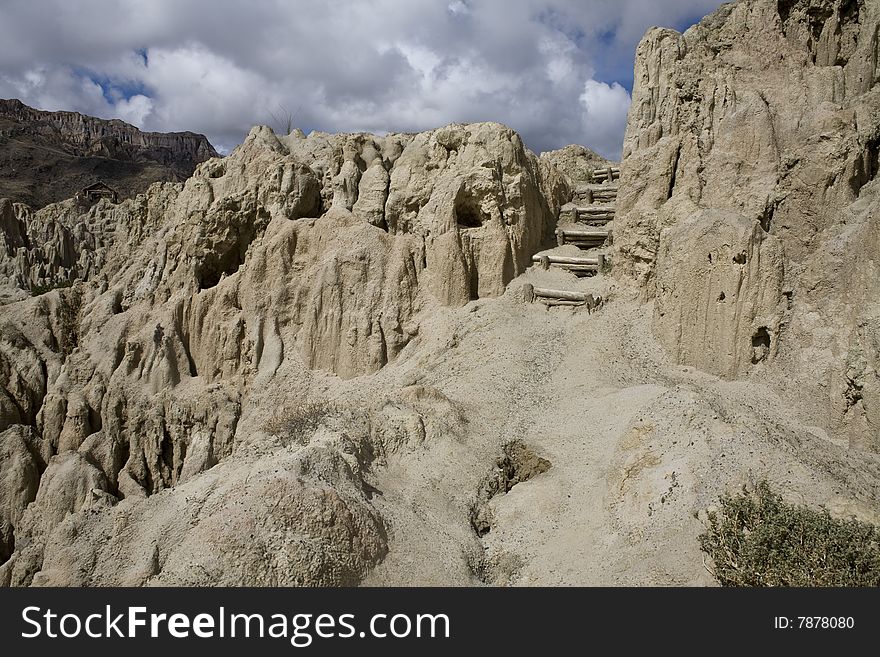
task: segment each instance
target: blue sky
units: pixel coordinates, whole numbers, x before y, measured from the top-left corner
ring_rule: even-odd
[[[37,108],[72,110],[107,118],[120,118],[147,130],[203,132],[222,151],[234,147],[255,123],[279,124],[271,117],[294,111],[297,127],[330,131],[418,131],[453,122],[496,120],[512,126],[536,152],[579,142],[613,158],[619,157],[633,80],[633,55],[639,39],[652,24],[683,30],[720,5],[718,0],[375,0],[369,4],[352,0],[253,0],[244,3],[227,0],[121,0],[117,2],[52,0],[5,0],[0,30],[0,97],[16,97]]]
[[[597,57],[596,62],[596,78],[606,82],[618,81],[631,95],[633,83],[633,62],[635,51],[634,46],[631,55],[628,59],[617,57]],[[680,32],[683,32],[700,21],[706,15],[700,11],[664,26],[673,28]],[[610,30],[603,41],[609,46],[614,43],[614,32]],[[599,53],[610,53],[607,49]]]

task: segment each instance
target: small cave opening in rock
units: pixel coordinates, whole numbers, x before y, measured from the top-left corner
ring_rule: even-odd
[[[869,140],[865,143],[857,161],[857,165],[850,179],[850,186],[854,194],[859,195],[862,187],[875,179],[880,171],[880,135]]]
[[[842,0],[839,11],[840,17],[840,23],[844,24],[855,23],[860,23],[861,13],[861,0]]]
[[[764,210],[760,220],[760,225],[764,232],[769,233],[770,231],[776,209],[776,205],[768,203]]]
[[[725,301],[726,297],[725,293],[722,291],[719,295],[717,300],[720,302],[721,302]]]
[[[747,255],[745,251],[743,251],[733,257],[733,262],[736,264],[745,264],[747,260]]]
[[[245,260],[250,245],[256,236],[256,230],[251,226],[237,235],[226,244],[221,245],[213,251],[208,254],[196,268],[195,273],[198,284],[199,292],[216,286],[224,276],[229,276],[236,273]]]
[[[834,9],[830,6],[820,4],[808,7],[807,10],[807,15],[809,18],[810,29],[812,36],[812,42],[811,46],[815,46],[820,40],[825,25],[834,13]],[[815,62],[815,48],[813,57]]]
[[[769,331],[766,327],[759,327],[752,338],[752,356],[751,363],[756,364],[762,362],[769,356],[771,344],[771,337]]]
[[[466,197],[456,201],[454,209],[457,224],[460,229],[480,228],[484,223],[481,211],[473,199]]]
[[[478,536],[483,537],[492,530],[493,519],[489,501],[496,496],[508,493],[513,487],[549,470],[552,465],[550,461],[540,456],[531,448],[520,440],[514,440],[504,446],[502,453],[497,459],[493,470],[482,483],[478,492],[477,499],[471,510],[471,525]]]
[[[798,0],[778,0],[777,5],[777,11],[783,24],[786,23],[790,15],[792,9],[798,2]]]
[[[475,265],[470,269],[469,282],[469,297],[472,301],[480,298],[479,293],[479,272]]]
[[[209,289],[216,286],[220,281],[224,275],[229,275],[235,273],[243,262],[243,256],[237,257],[233,254],[227,254],[226,257],[205,262],[196,272],[199,291]]]

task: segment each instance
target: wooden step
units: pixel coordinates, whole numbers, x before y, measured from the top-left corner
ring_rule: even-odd
[[[573,195],[573,199],[587,204],[607,202],[612,202],[616,200],[618,195],[618,189],[617,185],[586,185],[575,188]]]
[[[619,167],[613,166],[612,167],[608,167],[596,169],[592,172],[592,181],[596,183],[605,182],[611,182],[620,178],[620,171]]]
[[[533,262],[538,263],[546,270],[553,267],[569,271],[578,276],[582,276],[597,273],[603,269],[605,261],[605,254],[599,254],[595,257],[575,256],[563,256],[547,254],[539,254],[532,257]]]
[[[544,255],[538,254],[533,256],[532,260],[537,263],[546,261],[552,264],[587,265],[599,265],[599,257],[575,256],[563,256],[547,254]]]
[[[599,204],[579,205],[572,203],[567,203],[561,209],[559,215],[559,222],[564,223],[576,223],[579,221],[592,221],[607,222],[613,220],[615,215],[615,206],[612,204]]]
[[[599,220],[613,220],[615,213],[615,206],[610,204],[605,205],[601,204],[594,204],[585,206],[578,206],[575,211],[579,220],[582,219],[590,220],[594,219]]]
[[[602,198],[617,199],[619,189],[618,185],[604,185],[602,186],[593,188],[591,191],[592,196],[598,199]]]
[[[570,243],[579,246],[599,246],[611,236],[612,232],[610,228],[572,228],[557,228],[555,232],[557,236],[557,242],[559,246]]]
[[[589,293],[541,288],[534,287],[530,284],[525,284],[523,287],[524,296],[527,302],[533,302],[538,301],[549,306],[586,306],[589,312],[590,312],[602,305],[602,298]]]

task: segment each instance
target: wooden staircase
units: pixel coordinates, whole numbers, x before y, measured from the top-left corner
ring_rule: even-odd
[[[571,201],[561,208],[555,233],[558,247],[573,245],[584,251],[584,255],[560,254],[544,252],[534,255],[532,261],[545,269],[556,268],[571,272],[579,277],[596,275],[606,269],[606,254],[600,250],[612,239],[612,226],[614,219],[620,172],[619,167],[614,166],[593,170],[590,182],[577,186],[573,191]],[[549,306],[586,306],[591,311],[601,304],[601,299],[585,293],[563,290],[542,289],[527,285],[524,294],[529,301],[537,301]]]

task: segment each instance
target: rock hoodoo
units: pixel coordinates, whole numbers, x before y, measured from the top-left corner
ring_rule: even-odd
[[[876,281],[877,187],[877,142],[880,131],[877,42],[880,11],[876,3],[859,0],[744,0],[728,4],[683,34],[659,29],[649,32],[637,50],[633,99],[626,135],[615,236],[615,270],[640,287],[645,298],[655,299],[656,333],[679,361],[730,378],[776,361],[818,401],[816,421],[834,431],[845,427],[855,442],[876,444],[878,429],[873,393],[852,395],[853,389],[874,391],[879,381],[870,363],[877,359],[863,328],[876,321]]]
[[[87,208],[72,200],[37,210],[3,200],[0,270],[8,301],[0,344],[1,430],[7,430],[10,471],[17,473],[4,495],[4,551],[11,552],[16,536],[27,536],[27,548],[6,571],[11,582],[29,582],[66,516],[104,503],[143,499],[183,483],[230,457],[249,389],[267,385],[281,368],[317,368],[347,378],[378,371],[418,336],[420,312],[502,294],[508,282],[531,265],[531,255],[551,240],[560,201],[568,195],[568,183],[554,168],[542,165],[512,130],[497,124],[454,125],[418,135],[278,135],[257,127],[230,157],[205,161],[185,184],[162,184],[117,205],[103,198]],[[381,522],[367,561],[349,566],[324,582],[348,582],[385,550]],[[362,520],[347,498],[338,503],[353,513],[351,541],[373,541],[368,508]],[[35,428],[41,448],[24,448],[19,427]],[[71,494],[61,505],[42,491],[52,482]],[[32,500],[33,513],[21,515]]]

